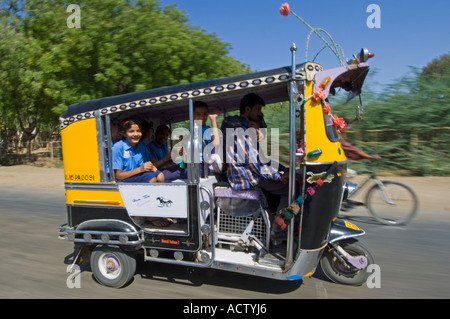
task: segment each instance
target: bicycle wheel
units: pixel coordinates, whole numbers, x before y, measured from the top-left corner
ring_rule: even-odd
[[[381,187],[377,184],[370,188],[367,194],[366,200],[366,204],[370,212],[377,221],[386,225],[405,225],[416,215],[418,207],[418,199],[414,192],[407,186],[399,182],[387,181],[383,181],[383,187]]]

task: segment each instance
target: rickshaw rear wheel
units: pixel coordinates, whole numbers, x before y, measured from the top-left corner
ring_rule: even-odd
[[[106,245],[102,245],[96,247],[92,252],[90,262],[93,275],[96,280],[101,284],[109,287],[118,288],[122,287],[129,283],[136,271],[136,259],[132,253],[124,251],[119,247]]]
[[[345,264],[336,256],[337,252],[329,245],[330,249],[325,250],[320,261],[320,265],[324,274],[333,282],[342,284],[359,286],[365,283],[369,275],[366,269],[358,269],[348,263]],[[374,264],[374,259],[367,247],[354,238],[349,240],[342,241],[338,243],[346,252],[353,256],[363,255],[368,259],[368,265]]]

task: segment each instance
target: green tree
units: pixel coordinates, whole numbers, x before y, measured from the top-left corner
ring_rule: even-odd
[[[83,100],[127,93],[134,91],[183,83],[239,73],[246,68],[228,55],[229,45],[220,41],[215,35],[208,34],[189,24],[184,12],[180,12],[173,6],[162,9],[158,1],[154,0],[136,1],[108,0],[95,0],[78,2],[81,10],[81,28],[68,28],[65,24],[69,14],[64,10],[72,1],[28,1],[30,15],[27,25],[30,32],[43,43],[45,54],[44,59],[47,70],[51,75],[47,92],[58,102],[54,112],[61,113],[68,104]]]
[[[0,99],[1,127],[14,132],[14,128],[18,128],[22,135],[22,141],[27,142],[33,139],[38,131],[38,123],[42,117],[46,117],[48,114],[42,79],[43,75],[38,67],[29,68],[30,65],[37,66],[41,53],[41,49],[35,39],[28,37],[10,21],[9,22],[1,21],[0,30],[1,37],[0,46],[0,55],[2,58],[0,62]]]
[[[158,0],[102,0],[76,1],[80,8],[80,28],[69,28],[67,21],[72,13],[66,9],[74,1],[62,0],[16,0],[1,2],[0,7],[0,51],[2,58],[0,65],[0,113],[3,123],[0,127],[15,126],[22,131],[28,141],[42,127],[49,128],[57,126],[58,116],[65,111],[68,105],[86,100],[136,91],[231,75],[249,71],[248,67],[229,56],[230,45],[223,42],[214,34],[208,34],[203,30],[190,24],[185,13],[172,6],[163,8]]]

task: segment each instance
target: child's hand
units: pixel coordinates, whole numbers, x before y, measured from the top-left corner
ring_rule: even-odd
[[[210,113],[209,115],[208,113],[208,116],[211,121],[211,122],[216,120],[220,113],[220,110],[218,108],[214,108]]]
[[[211,121],[216,120],[219,115],[220,114],[209,114],[208,116]]]
[[[152,171],[153,172],[157,171],[156,167],[154,166],[152,162],[148,161],[150,162],[145,162],[141,167],[141,168],[143,171],[144,172]]]

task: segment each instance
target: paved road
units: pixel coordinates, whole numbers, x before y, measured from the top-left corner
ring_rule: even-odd
[[[132,283],[121,289],[114,289],[101,286],[93,280],[89,267],[82,267],[80,288],[68,288],[66,282],[68,275],[66,270],[73,254],[73,244],[57,239],[57,226],[65,222],[64,189],[45,189],[17,186],[0,186],[0,298],[165,298],[187,299],[196,298],[228,298],[232,299],[249,298],[267,299],[340,298],[450,298],[450,259],[448,251],[450,221],[448,212],[421,210],[415,220],[405,227],[382,226],[369,217],[363,208],[348,213],[348,219],[367,231],[364,242],[370,248],[381,271],[381,288],[341,286],[330,282],[319,274],[301,281],[283,282],[212,270],[191,269],[179,266],[143,263],[139,267]]]

